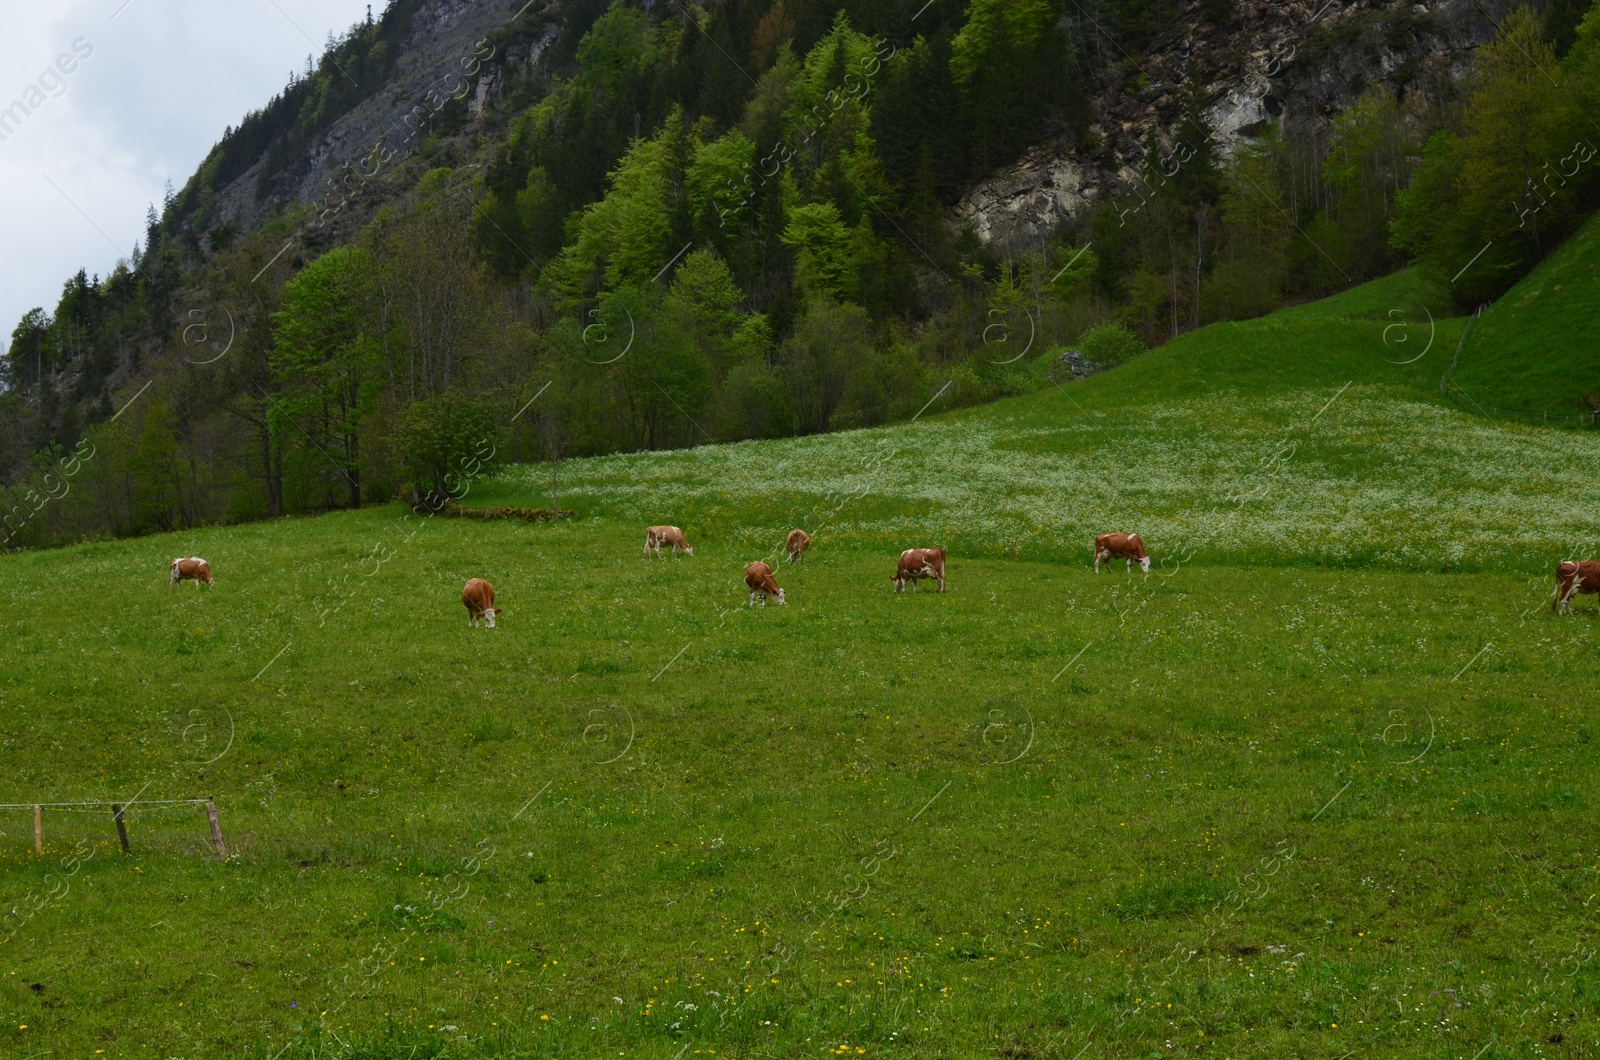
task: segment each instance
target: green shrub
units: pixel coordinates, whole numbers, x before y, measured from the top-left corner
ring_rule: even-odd
[[[1077,346],[1089,361],[1108,367],[1119,365],[1134,356],[1146,352],[1146,347],[1133,332],[1119,324],[1104,324],[1085,331],[1079,338]]]

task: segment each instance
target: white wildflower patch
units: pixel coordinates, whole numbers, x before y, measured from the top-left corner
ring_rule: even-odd
[[[1035,403],[1009,417],[1001,412],[804,438],[602,458],[566,463],[564,492],[596,513],[643,521],[675,518],[718,526],[741,538],[777,540],[795,525],[833,541],[878,546],[942,545],[960,554],[1043,548],[1087,555],[1093,535],[1110,531],[1140,532],[1154,556],[1187,554],[1252,561],[1372,562],[1403,566],[1465,566],[1600,549],[1600,495],[1593,478],[1600,465],[1600,435],[1489,422],[1379,388],[1352,387],[1329,406],[1330,392],[1309,390],[1271,398],[1211,397],[1092,415],[1066,405],[1057,426],[1040,426]],[[505,484],[536,497],[548,471],[527,466],[507,471]]]

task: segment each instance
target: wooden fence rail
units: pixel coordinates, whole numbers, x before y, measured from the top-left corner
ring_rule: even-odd
[[[31,810],[33,814],[35,851],[37,855],[43,855],[43,825],[44,809],[51,808],[71,812],[90,812],[94,809],[110,808],[122,853],[131,854],[129,838],[126,825],[126,816],[135,806],[152,808],[203,807],[206,813],[212,847],[218,857],[227,857],[226,849],[215,799],[207,798],[148,800],[126,803],[102,801],[0,804],[0,810]]]

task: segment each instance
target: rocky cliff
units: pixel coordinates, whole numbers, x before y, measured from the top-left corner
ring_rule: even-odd
[[[482,119],[509,72],[536,65],[560,32],[559,5],[542,0],[426,0],[416,11],[391,73],[381,89],[334,122],[304,157],[283,171],[263,174],[266,156],[219,191],[204,223],[207,229],[226,223],[245,231],[256,229],[274,209],[295,203],[324,208],[342,200],[354,182],[361,184],[412,153],[432,133],[441,131],[451,107],[465,106],[468,119]],[[504,43],[513,23],[537,28],[531,38]]]
[[[1233,23],[1222,28],[1205,23],[1198,2],[1189,6],[1180,30],[1165,45],[1139,60],[1125,56],[1134,76],[1102,93],[1094,102],[1092,127],[1080,143],[1047,142],[972,187],[953,210],[955,224],[971,226],[981,241],[1007,252],[1038,246],[1058,226],[1116,194],[1133,180],[1151,137],[1171,152],[1187,92],[1198,92],[1224,155],[1256,136],[1272,122],[1326,124],[1373,84],[1385,84],[1402,98],[1444,101],[1469,70],[1471,50],[1491,37],[1495,28],[1483,8],[1471,0],[1443,0],[1434,4],[1385,4],[1364,0],[1290,0],[1286,3],[1244,3]],[[1095,32],[1088,22],[1072,31]]]

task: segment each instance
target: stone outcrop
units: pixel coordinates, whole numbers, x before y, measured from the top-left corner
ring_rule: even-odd
[[[1242,3],[1234,24],[1222,29],[1202,22],[1198,3],[1188,9],[1181,32],[1139,62],[1136,79],[1109,88],[1093,101],[1091,127],[1079,143],[1046,142],[973,186],[952,210],[953,225],[970,225],[981,242],[1007,252],[1037,247],[1062,225],[1117,194],[1135,175],[1150,141],[1171,152],[1187,98],[1195,93],[1216,135],[1216,147],[1224,157],[1274,123],[1328,123],[1372,84],[1383,83],[1402,96],[1446,97],[1470,69],[1471,50],[1491,37],[1495,26],[1472,0],[1441,0],[1436,5],[1375,3],[1371,0],[1291,0],[1287,3]]]
[[[1031,149],[1021,160],[973,188],[961,202],[956,214],[972,225],[982,243],[1006,246],[1031,244],[1051,232],[1092,203],[1105,184],[1101,173],[1088,167],[1058,145],[1050,144]]]

